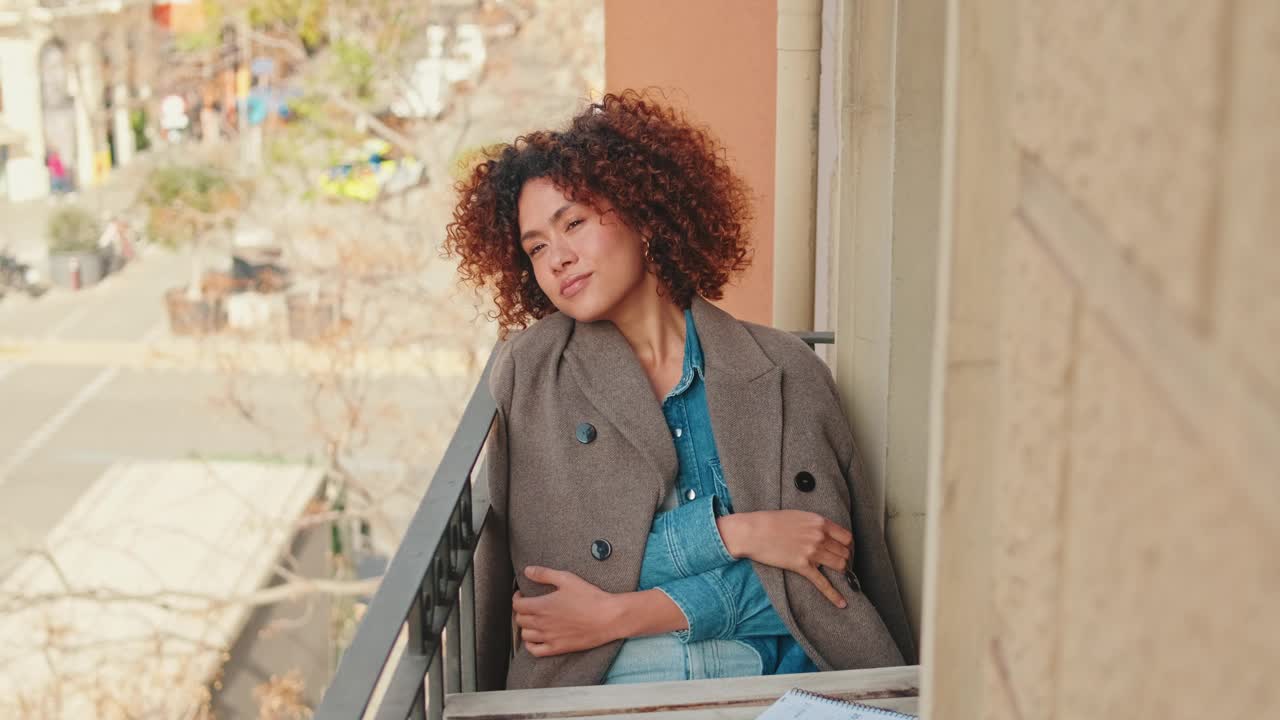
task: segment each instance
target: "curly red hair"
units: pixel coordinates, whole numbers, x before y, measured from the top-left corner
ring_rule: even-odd
[[[723,287],[750,263],[749,228],[752,212],[751,189],[730,167],[725,150],[705,129],[693,126],[680,111],[654,100],[648,93],[629,91],[606,95],[575,116],[565,131],[535,131],[488,152],[467,178],[456,185],[459,196],[444,244],[446,255],[459,258],[461,278],[478,287],[493,287],[497,311],[493,315],[504,331],[521,327],[556,310],[536,282],[531,262],[520,246],[517,202],[524,184],[533,178],[548,178],[571,199],[595,205],[601,199],[609,201],[627,224],[648,240],[647,260],[667,296],[684,309],[696,293],[713,300],[723,297]]]

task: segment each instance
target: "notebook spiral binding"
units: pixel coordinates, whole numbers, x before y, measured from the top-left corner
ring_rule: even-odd
[[[827,704],[845,706],[852,706],[857,709],[871,711],[881,714],[885,717],[897,720],[918,720],[917,716],[906,714],[883,708],[848,701],[820,694],[794,688],[790,693]]]

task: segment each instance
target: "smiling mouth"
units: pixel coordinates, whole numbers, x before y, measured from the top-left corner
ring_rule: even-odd
[[[592,274],[588,273],[581,276],[562,286],[561,291],[561,295],[566,298],[572,297],[584,288]]]

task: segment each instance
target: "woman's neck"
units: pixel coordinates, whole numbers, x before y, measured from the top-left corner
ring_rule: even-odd
[[[685,324],[683,311],[667,297],[658,294],[656,277],[655,282],[643,284],[642,291],[620,304],[610,318],[645,368],[658,368],[673,363],[678,364],[682,362],[685,339]]]

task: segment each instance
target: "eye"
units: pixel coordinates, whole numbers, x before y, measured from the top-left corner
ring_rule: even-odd
[[[580,219],[574,219],[568,223],[566,227],[566,231],[571,230],[575,227],[584,221]]]
[[[531,247],[528,251],[528,256],[532,257],[545,247],[545,243],[538,243]]]

